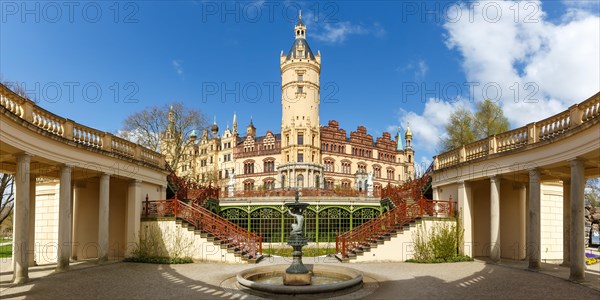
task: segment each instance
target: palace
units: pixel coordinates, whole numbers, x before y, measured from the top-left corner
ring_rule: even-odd
[[[198,138],[194,131],[189,137],[190,142],[184,152],[184,160],[175,167],[178,175],[191,177],[200,183],[218,185],[224,192],[246,192],[262,190],[297,189],[330,189],[353,190],[366,193],[368,180],[371,175],[373,194],[377,194],[387,183],[398,184],[414,177],[414,151],[412,147],[412,134],[408,126],[403,138],[400,129],[393,140],[388,131],[374,139],[364,126],[360,126],[348,136],[335,120],[330,120],[326,126],[319,123],[321,55],[312,51],[306,39],[306,29],[301,14],[294,29],[295,39],[288,53],[280,55],[282,119],[280,133],[268,130],[264,136],[258,136],[251,119],[244,136],[238,130],[238,121],[234,112],[232,126],[221,132],[216,122]],[[174,114],[170,111],[168,128],[163,135],[161,150],[168,160],[174,156]]]

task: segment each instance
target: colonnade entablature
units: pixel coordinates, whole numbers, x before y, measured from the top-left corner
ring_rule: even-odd
[[[161,171],[165,170],[165,157],[161,154],[107,132],[100,131],[52,113],[37,105],[32,101],[15,93],[4,85],[0,83],[0,116],[2,116],[2,139],[8,141],[9,139],[15,142],[5,142],[13,147],[36,156],[47,157],[52,160],[102,172],[109,172],[124,173],[128,170],[145,168]],[[40,145],[40,139],[48,142]],[[10,152],[6,147],[3,152]],[[136,175],[130,178],[137,178],[138,174]],[[46,143],[49,147],[44,147]]]
[[[512,174],[517,177],[531,169],[541,167],[548,170],[548,166],[553,167],[567,160],[579,157],[593,161],[596,157],[594,151],[598,149],[599,141],[598,131],[600,120],[600,92],[578,104],[572,105],[569,109],[540,121],[531,123],[525,126],[488,137],[438,155],[434,156],[434,181],[441,185],[457,182],[463,180],[474,180],[491,176],[497,174]],[[553,172],[554,177],[568,176],[570,171],[566,170]],[[586,171],[592,177],[595,170]]]

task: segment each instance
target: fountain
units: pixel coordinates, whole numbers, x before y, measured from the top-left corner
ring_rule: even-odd
[[[299,202],[299,192],[296,190],[295,202],[286,204],[289,214],[296,218],[296,224],[292,224],[292,229],[288,243],[294,250],[292,253],[293,257],[293,262],[286,270],[284,274],[283,281],[284,285],[291,285],[296,286],[309,285],[311,282],[311,275],[308,269],[302,262],[302,247],[308,244],[308,240],[304,237],[303,228],[303,212],[309,204]]]
[[[302,247],[308,244],[308,239],[304,236],[303,227],[303,213],[310,204],[299,202],[299,192],[296,190],[295,202],[285,204],[289,214],[295,217],[296,223],[292,225],[288,245],[293,246],[293,260],[290,266],[276,265],[254,268],[240,272],[236,277],[238,284],[243,288],[263,292],[281,294],[311,294],[335,292],[344,290],[353,291],[361,286],[363,281],[362,273],[349,268],[324,264],[304,265],[302,261]]]

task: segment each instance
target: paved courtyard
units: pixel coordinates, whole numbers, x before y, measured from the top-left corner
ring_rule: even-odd
[[[337,298],[342,299],[362,298],[369,299],[428,299],[433,298],[476,299],[499,298],[526,299],[600,299],[600,265],[596,265],[586,271],[587,283],[577,284],[567,281],[568,269],[550,264],[543,264],[544,271],[540,273],[528,271],[524,262],[504,262],[499,265],[489,264],[483,261],[425,265],[405,263],[351,264],[343,265],[363,271],[369,284],[365,290]],[[54,273],[54,265],[38,266],[30,269],[30,283],[16,286],[10,283],[12,275],[10,259],[4,259],[0,264],[0,298],[5,299],[21,298],[32,299],[88,299],[92,298],[115,299],[252,299],[257,297],[227,288],[226,283],[238,272],[255,265],[204,263],[177,265],[161,265],[117,262],[100,265],[90,262],[73,263],[71,272]],[[305,258],[304,263],[339,263],[332,259],[321,259]],[[266,258],[260,265],[288,262],[281,258]]]

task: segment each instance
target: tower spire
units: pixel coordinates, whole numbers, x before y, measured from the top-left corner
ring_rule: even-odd
[[[302,16],[301,9],[299,11],[298,21],[294,29],[296,37],[296,39],[302,38],[306,38],[306,28],[302,20]]]
[[[236,135],[238,131],[238,126],[237,121],[236,114],[234,111],[232,126],[233,134]]]

